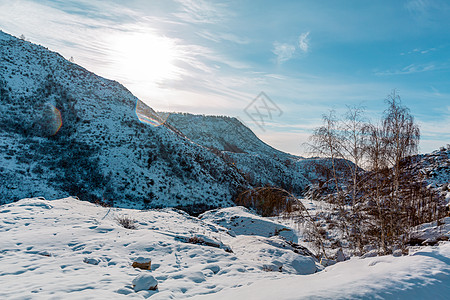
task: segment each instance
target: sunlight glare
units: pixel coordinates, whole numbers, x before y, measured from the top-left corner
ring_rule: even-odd
[[[174,79],[177,75],[177,67],[173,64],[177,57],[175,41],[169,38],[157,35],[153,33],[129,33],[114,37],[114,42],[112,46],[112,50],[115,57],[112,59],[118,64],[119,70],[129,81],[147,81],[152,84],[160,82],[166,79]]]
[[[155,110],[170,111],[170,106],[165,95],[168,90],[162,85],[169,80],[176,80],[180,74],[180,70],[175,64],[176,60],[180,58],[180,51],[177,47],[175,40],[157,34],[153,32],[148,32],[144,33],[126,33],[111,37],[111,61],[118,75],[122,78],[122,82],[139,98]],[[166,117],[161,116],[164,120],[159,122],[163,123]]]

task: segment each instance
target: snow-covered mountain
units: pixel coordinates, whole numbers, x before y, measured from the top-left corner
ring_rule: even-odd
[[[233,118],[173,114],[165,125],[156,127],[143,122],[142,113],[154,113],[152,109],[141,102],[119,83],[100,77],[65,59],[60,55],[45,48],[0,32],[0,177],[2,184],[0,191],[0,201],[8,202],[31,196],[42,196],[48,199],[70,196],[77,196],[84,200],[101,201],[124,207],[159,207],[174,206],[192,208],[201,211],[209,207],[229,206],[238,191],[254,186],[277,185],[299,194],[309,182],[303,175],[302,159],[279,151],[262,142],[249,129]]]
[[[221,155],[239,169],[253,186],[263,186],[267,184],[282,187],[299,195],[310,182],[307,178],[308,169],[304,167],[307,160],[301,157],[296,156],[280,151],[268,145],[262,141],[247,127],[234,117],[196,115],[185,113],[172,113],[168,118],[167,123],[175,127],[186,136],[193,141],[208,148],[212,151]]]
[[[237,190],[249,186],[243,175],[234,165],[204,147],[194,143],[164,126],[154,127],[139,121],[135,111],[137,100],[128,90],[118,83],[98,76],[50,51],[45,48],[0,32],[0,177],[1,181],[0,194],[1,201],[7,202],[30,196],[40,196],[52,198],[74,195],[86,200],[112,202],[116,205],[137,207],[178,206],[228,206]]]
[[[0,179],[2,183],[0,190],[0,201],[7,202],[33,196],[42,196],[46,198],[57,198],[73,195],[86,200],[112,202],[116,205],[127,207],[160,207],[164,206],[195,207],[200,211],[212,207],[232,205],[232,200],[240,190],[254,186],[272,185],[279,186],[298,194],[314,179],[320,176],[314,159],[304,159],[274,149],[257,138],[252,131],[235,118],[191,115],[187,114],[172,114],[164,126],[155,127],[140,121],[136,114],[137,103],[140,111],[153,112],[117,82],[102,78],[52,52],[45,48],[0,32]],[[439,173],[443,166],[431,166]],[[444,190],[449,185],[441,185]]]

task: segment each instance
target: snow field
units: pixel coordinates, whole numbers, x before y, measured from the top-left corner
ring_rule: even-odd
[[[316,262],[310,257],[297,254],[283,244],[283,239],[277,236],[270,237],[229,234],[226,228],[188,215],[182,212],[171,209],[140,211],[128,209],[106,208],[71,198],[49,201],[38,198],[31,198],[0,206],[0,267],[0,299],[102,299],[106,298],[117,299],[126,298],[179,299],[198,295],[215,293],[228,288],[251,284],[265,278],[285,278],[290,273],[299,274],[316,272]],[[134,291],[132,281],[140,274],[152,275],[158,282],[158,290]],[[140,257],[152,259],[151,271],[131,268],[132,261]],[[126,229],[117,224],[117,216],[128,216],[136,221],[137,230]],[[249,217],[250,213],[242,209],[234,212]],[[269,220],[264,226],[283,226]],[[282,267],[282,272],[277,268],[272,271],[271,266]],[[229,246],[233,252],[227,252],[225,245]],[[197,243],[203,240],[210,243]]]

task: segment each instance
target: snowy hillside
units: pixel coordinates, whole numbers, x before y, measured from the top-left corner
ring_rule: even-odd
[[[447,146],[428,154],[420,154],[413,157],[407,162],[408,168],[414,176],[416,181],[424,180],[428,183],[429,187],[434,189],[441,193],[446,199],[447,203],[450,202],[450,144]]]
[[[235,118],[223,116],[212,116],[196,115],[184,113],[176,113],[169,116],[167,123],[175,127],[187,137],[193,141],[210,149],[215,153],[219,153],[239,169],[250,183],[255,186],[263,186],[267,184],[284,188],[300,195],[310,182],[306,176],[305,159],[279,151],[261,141],[252,131]]]
[[[0,206],[0,299],[47,299],[51,298],[78,299],[164,299],[333,299],[368,298],[399,299],[445,299],[450,292],[450,242],[431,247],[416,247],[407,257],[384,256],[364,259],[354,258],[323,269],[304,247],[301,253],[287,241],[297,238],[291,229],[272,220],[256,216],[240,207],[209,211],[197,219],[177,210],[167,209],[142,211],[129,209],[107,208],[71,198],[50,201],[34,198]],[[126,229],[117,222],[128,218],[136,229]],[[450,217],[439,231],[450,236]],[[156,290],[149,290],[151,286],[157,284]]]
[[[167,122],[175,127],[192,140],[197,143],[209,148],[214,148],[218,150],[237,153],[246,153],[258,155],[277,156],[281,158],[294,157],[291,155],[277,150],[260,140],[249,128],[244,125],[236,118],[224,116],[214,116],[196,115],[185,113],[171,113]]]
[[[25,197],[38,196],[53,198],[73,195],[89,201],[102,201],[125,207],[189,206],[193,207],[228,206],[237,190],[248,186],[243,174],[232,164],[213,152],[186,139],[163,126],[156,127],[140,122],[135,113],[137,99],[119,83],[102,78],[65,59],[58,54],[41,47],[0,32],[0,177],[2,184],[0,191],[0,201],[8,202]]]

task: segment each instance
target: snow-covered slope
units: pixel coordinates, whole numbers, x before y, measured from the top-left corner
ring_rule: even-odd
[[[47,198],[65,197],[70,195],[93,201],[99,200],[125,207],[189,206],[193,207],[228,206],[237,190],[249,186],[243,174],[231,163],[204,147],[196,144],[164,126],[155,127],[138,121],[135,110],[137,99],[119,83],[102,78],[44,48],[0,32],[0,178],[2,183],[0,189],[0,202],[7,202],[30,196],[43,196]]]
[[[50,201],[34,198],[0,206],[0,299],[218,299],[352,299],[357,298],[408,299],[446,299],[450,291],[450,243],[442,242],[438,246],[418,248],[408,256],[399,257],[387,256],[363,259],[355,258],[323,269],[312,257],[294,250],[286,240],[278,235],[272,236],[267,228],[289,228],[281,225],[272,220],[259,217],[242,208],[229,208],[207,212],[199,219],[173,209],[161,209],[144,211],[116,208],[107,208],[71,198]],[[138,276],[156,279],[158,285],[156,290],[138,290],[138,285],[133,289],[133,282]],[[232,228],[234,233],[216,223],[232,224],[229,220],[247,223],[245,232]],[[117,219],[133,219],[136,229],[127,229],[119,225]],[[148,262],[152,263],[149,271],[131,267],[134,262]],[[446,231],[450,228],[450,218],[446,218]]]
[[[214,293],[224,289],[252,283],[268,277],[281,278],[289,274],[312,274],[320,268],[313,257],[296,253],[282,237],[273,235],[269,237],[231,234],[227,228],[193,217],[175,209],[166,209],[143,211],[115,208],[107,208],[71,198],[50,201],[34,198],[0,206],[0,299],[47,299],[51,298],[78,299],[123,299],[127,298],[142,299],[152,295],[151,299],[179,299],[207,293]],[[132,281],[140,274],[151,274],[158,282],[158,290],[135,292],[132,287]],[[137,229],[126,229],[118,224],[117,219],[126,217],[136,220],[135,225]],[[151,270],[134,269],[131,263],[151,259]],[[235,213],[249,218],[252,214],[236,208]],[[284,227],[268,219],[263,225]],[[252,215],[258,223],[259,217]]]
[[[249,128],[244,125],[236,118],[223,116],[214,116],[196,115],[185,113],[174,113],[169,116],[168,123],[176,128],[191,140],[212,150],[214,152],[219,154],[234,165],[242,172],[252,185],[257,186],[263,186],[268,184],[284,188],[291,191],[299,196],[310,182],[305,176],[305,160],[301,157],[296,156],[277,150],[261,141]]]
[[[328,267],[322,272],[307,276],[292,276],[288,278],[267,278],[249,285],[225,290],[213,295],[196,296],[195,299],[252,299],[267,300],[276,299],[280,300],[313,299],[431,299],[448,299],[450,292],[450,243],[446,242],[440,246],[424,248],[407,256],[400,257],[386,256],[362,259],[356,258]]]
[[[246,153],[258,155],[278,156],[279,158],[293,157],[293,156],[273,148],[262,141],[247,127],[234,117],[220,116],[195,115],[187,113],[171,113],[167,121],[168,123],[174,126],[193,141],[209,148],[214,148],[221,151],[225,151],[237,153]]]
[[[415,155],[407,161],[407,167],[413,175],[415,181],[425,180],[430,188],[434,189],[442,194],[446,199],[447,203],[450,202],[450,144],[445,147],[442,147],[438,150],[433,151],[432,153]]]

